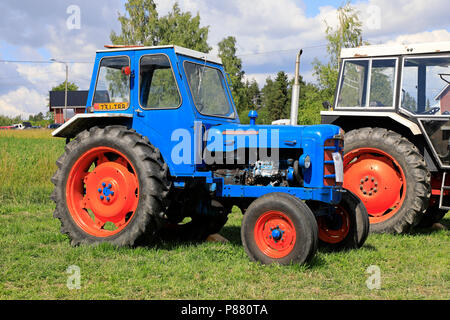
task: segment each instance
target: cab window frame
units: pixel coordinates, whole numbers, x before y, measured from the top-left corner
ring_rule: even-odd
[[[449,118],[450,115],[434,114],[418,114],[411,111],[403,107],[403,96],[402,92],[404,81],[404,68],[405,60],[410,59],[419,59],[442,58],[450,58],[450,54],[446,53],[438,54],[428,55],[424,54],[410,55],[405,55],[401,57],[401,71],[398,92],[399,90],[399,111],[411,117],[416,118],[425,119],[434,118]]]
[[[400,57],[396,56],[382,56],[384,57],[360,58],[348,58],[342,59],[341,67],[339,73],[337,88],[335,97],[335,101],[334,105],[336,110],[363,110],[367,111],[371,110],[378,111],[391,111],[396,109],[398,103],[397,97],[397,93],[399,86],[398,82],[399,76],[399,65]],[[341,93],[342,85],[342,79],[344,75],[345,67],[345,63],[354,61],[368,61],[368,69],[367,82],[365,90],[365,100],[362,106],[340,106],[338,100]],[[372,81],[373,61],[378,61],[380,60],[390,60],[395,61],[395,65],[393,68],[394,72],[392,105],[384,106],[370,106],[371,93],[372,89]]]
[[[144,110],[173,110],[178,109],[182,106],[183,102],[183,97],[180,90],[178,81],[177,80],[170,57],[167,54],[163,53],[154,53],[150,54],[144,54],[139,58],[138,71],[138,103],[140,108]],[[157,107],[144,107],[141,102],[141,71],[142,59],[146,57],[150,57],[151,56],[162,56],[166,57],[169,63],[170,67],[177,90],[179,98],[180,104],[176,107],[163,107],[165,108]]]
[[[184,71],[186,75],[186,81],[188,85],[189,90],[189,94],[191,95],[193,103],[197,112],[201,115],[205,117],[218,118],[232,120],[236,120],[238,116],[237,110],[233,100],[232,96],[227,78],[223,71],[219,67],[212,66],[206,63],[201,63],[194,61],[188,60],[184,60],[183,65]],[[232,110],[232,116],[218,115],[214,115],[201,112],[198,108],[195,102],[195,97],[194,99],[192,88],[188,78],[187,79],[186,63],[198,65],[212,69],[216,70],[221,74],[224,87],[224,92],[226,96],[228,103]]]
[[[91,106],[94,106],[94,101],[97,90],[98,82],[103,60],[109,59],[120,58],[127,58],[128,60],[128,65],[131,69],[131,60],[130,56],[126,55],[119,55],[115,56],[105,56],[101,58],[98,64],[98,68],[96,78],[95,86],[94,90],[92,94]],[[128,108],[126,109],[122,109],[119,111],[128,110],[131,106],[131,77],[129,77],[128,84]]]

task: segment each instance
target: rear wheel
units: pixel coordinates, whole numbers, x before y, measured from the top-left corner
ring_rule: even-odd
[[[430,174],[426,167],[426,163],[416,147],[405,138],[394,132],[379,128],[364,128],[348,132],[345,137],[344,176],[344,187],[352,192],[362,200],[368,212],[372,231],[376,233],[403,233],[408,231],[419,223],[428,205],[430,196]]]
[[[81,133],[66,146],[65,152],[57,162],[58,169],[52,179],[55,187],[52,197],[56,204],[54,216],[61,221],[61,232],[68,235],[73,245],[107,242],[120,246],[132,246],[143,240],[153,236],[160,227],[167,201],[167,196],[170,185],[168,167],[164,163],[160,153],[144,138],[133,131],[121,126],[111,126],[103,129],[95,127]]]
[[[245,214],[243,219],[241,231],[241,236],[244,247],[247,253],[252,260],[265,264],[278,263],[283,265],[293,263],[302,264],[312,259],[317,248],[317,225],[315,221],[314,216],[308,206],[294,197],[290,195],[282,193],[271,193],[257,199],[250,205]]]

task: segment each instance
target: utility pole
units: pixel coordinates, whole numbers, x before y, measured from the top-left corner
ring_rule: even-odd
[[[65,124],[66,120],[67,111],[68,93],[68,65],[66,62],[57,60],[52,58],[50,61],[63,64],[65,65],[66,76],[65,85],[65,104],[63,114],[63,121]]]

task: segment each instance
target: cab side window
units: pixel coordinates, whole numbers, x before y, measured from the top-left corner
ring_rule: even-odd
[[[164,55],[151,55],[149,56],[142,56],[140,63],[140,83],[139,87],[140,99],[140,103],[142,108],[160,109],[177,108],[181,105],[181,100],[176,81],[168,58]]]

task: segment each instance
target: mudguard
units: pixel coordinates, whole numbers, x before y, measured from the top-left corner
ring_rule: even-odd
[[[73,117],[63,125],[51,133],[55,137],[73,138],[82,131],[91,127],[96,126],[107,124],[127,124],[133,118],[133,114],[125,113],[88,113],[84,114],[78,114]]]

